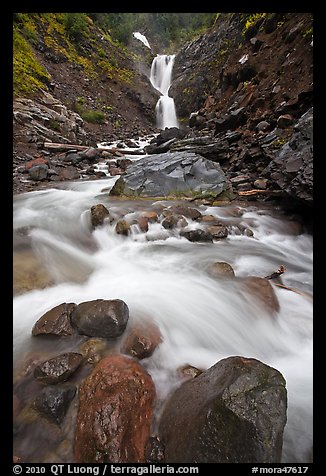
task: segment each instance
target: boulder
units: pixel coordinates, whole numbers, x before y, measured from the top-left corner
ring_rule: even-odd
[[[73,335],[75,332],[71,324],[70,316],[77,304],[74,303],[63,303],[48,311],[36,322],[32,330],[32,335],[34,336],[48,334],[60,336],[64,336]]]
[[[155,388],[151,377],[138,362],[128,357],[120,355],[112,355],[101,360],[90,375],[81,384],[79,392],[79,406],[76,423],[74,460],[78,463],[100,463],[104,462],[117,463],[145,463],[145,450],[150,434],[155,393]]]
[[[115,228],[115,232],[120,235],[123,235],[128,236],[128,235],[130,232],[130,223],[123,219],[119,220],[118,221]]]
[[[161,415],[159,426],[159,435],[165,447],[166,463],[279,463],[281,459],[283,432],[286,421],[287,395],[284,378],[277,370],[257,360],[237,356],[223,359],[197,377],[186,381],[168,399]]]
[[[214,278],[233,278],[235,275],[234,271],[231,265],[225,262],[215,262],[208,266],[207,271],[210,276]]]
[[[104,355],[104,354],[108,349],[108,340],[101,338],[91,338],[86,341],[82,343],[79,347],[79,351],[83,356],[86,361],[90,364],[93,365],[99,362]]]
[[[91,223],[93,228],[103,225],[105,219],[106,219],[111,223],[113,220],[108,209],[102,204],[98,204],[91,207]]]
[[[119,299],[111,300],[97,299],[80,303],[75,309],[71,317],[72,323],[77,329],[79,334],[87,335],[93,337],[102,337],[110,339],[113,339],[120,336],[126,328],[129,317],[129,309],[126,303]]]
[[[226,226],[220,225],[212,225],[207,228],[207,232],[211,234],[214,240],[215,239],[222,239],[228,236],[228,230]]]
[[[192,152],[168,152],[161,154],[157,154],[148,156],[135,162],[127,169],[126,174],[119,178],[110,191],[110,195],[114,196],[118,195],[146,197],[157,197],[174,196],[177,194],[183,194],[186,196],[199,196],[203,193],[208,192],[218,195],[225,191],[230,189],[231,185],[226,178],[224,173],[219,164]]]
[[[167,211],[174,213],[178,215],[181,215],[192,220],[197,220],[201,218],[202,214],[197,209],[190,206],[186,204],[185,205],[181,204],[179,205],[174,205],[170,207]]]
[[[140,360],[151,356],[157,347],[162,341],[162,336],[160,330],[157,325],[153,322],[149,321],[144,321],[136,324],[132,329],[126,338],[121,347],[121,352],[136,358]]]
[[[68,380],[72,374],[76,371],[81,364],[83,360],[83,356],[81,354],[73,352],[69,352],[57,356],[44,362],[36,367],[34,371],[34,377],[38,382],[46,384],[56,384]]]
[[[70,404],[75,395],[77,390],[76,386],[70,385],[64,385],[66,386],[45,387],[36,398],[33,403],[34,408],[42,415],[46,417],[49,420],[59,425],[61,424],[66,414]]]
[[[248,293],[261,305],[268,311],[273,313],[279,311],[280,308],[278,300],[274,290],[268,279],[259,277],[250,276],[242,279],[243,289]]]
[[[41,165],[36,165],[32,166],[29,170],[29,176],[32,180],[39,181],[43,180],[47,178],[48,170],[48,165],[44,164],[39,164]]]
[[[204,230],[200,229],[196,229],[194,230],[185,231],[183,230],[180,232],[180,236],[184,237],[188,240],[192,242],[213,242],[213,239],[212,235]]]
[[[281,129],[285,129],[293,124],[293,117],[289,114],[285,114],[280,116],[279,116],[277,120],[277,127]]]
[[[75,167],[71,165],[64,168],[60,171],[59,176],[61,180],[76,180],[80,178],[80,175],[78,171]]]

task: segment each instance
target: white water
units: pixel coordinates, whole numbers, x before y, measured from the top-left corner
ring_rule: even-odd
[[[101,190],[112,186],[116,179],[70,184],[64,189],[35,192],[17,196],[14,200],[14,229],[32,225],[28,238],[34,250],[42,259],[57,284],[42,290],[31,291],[14,298],[14,357],[33,347],[34,342],[30,335],[33,324],[44,312],[63,302],[80,302],[99,298],[110,299],[120,298],[127,302],[133,321],[149,315],[158,323],[165,340],[151,358],[142,361],[154,379],[159,397],[165,397],[177,382],[176,368],[187,363],[202,368],[207,368],[223,358],[235,355],[256,358],[281,371],[287,381],[288,399],[288,421],[285,432],[283,462],[306,462],[312,445],[312,303],[310,297],[274,287],[282,307],[275,320],[271,318],[264,309],[253,303],[234,281],[213,280],[206,272],[206,266],[215,261],[226,261],[232,265],[237,276],[266,276],[283,264],[287,269],[282,282],[306,293],[312,293],[312,237],[307,234],[293,235],[289,223],[268,210],[260,210],[252,206],[240,217],[230,217],[234,224],[242,224],[253,229],[254,237],[232,234],[225,240],[211,244],[194,244],[161,227],[158,223],[150,225],[148,233],[135,233],[127,238],[116,235],[112,227],[104,226],[92,232],[89,221],[89,209],[94,204],[103,202],[117,218],[122,209],[133,214],[134,204],[114,201],[108,203],[101,199]],[[202,207],[202,213],[213,214],[222,220],[230,220],[228,213],[232,207]]]
[[[157,55],[154,59],[151,68],[150,80],[152,84],[161,94],[156,106],[156,111],[157,127],[163,129],[173,127],[179,127],[175,107],[174,100],[168,94],[172,78],[172,72],[175,56],[176,55]]]
[[[147,36],[145,36],[139,32],[135,32],[134,31],[133,36],[140,41],[147,47],[150,49],[151,49],[151,47],[146,37]]]

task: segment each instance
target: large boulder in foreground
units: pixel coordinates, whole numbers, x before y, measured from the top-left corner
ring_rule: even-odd
[[[71,316],[72,323],[77,329],[79,334],[86,335],[92,337],[101,337],[111,339],[118,337],[123,333],[127,325],[129,317],[129,309],[126,303],[120,299],[110,300],[98,299],[96,300],[88,301],[78,304]]]
[[[119,463],[144,463],[146,446],[149,439],[155,393],[155,388],[151,377],[141,365],[133,359],[120,355],[112,355],[101,360],[97,365],[90,376],[85,379],[79,390],[79,406],[77,418],[75,440],[75,462],[80,463],[100,463],[104,462]]]
[[[267,463],[280,462],[284,427],[286,422],[287,396],[284,377],[277,370],[259,361],[236,356],[223,359],[197,377],[187,381],[175,391],[167,402],[160,420],[159,435],[165,447],[166,463]]]
[[[112,195],[118,195],[148,197],[162,197],[179,195],[192,196],[196,196],[202,193],[210,193],[218,195],[225,191],[231,190],[231,184],[226,178],[220,165],[197,154],[189,152],[168,152],[166,153],[158,154],[147,156],[132,164],[128,169],[127,173],[118,179],[110,193]]]

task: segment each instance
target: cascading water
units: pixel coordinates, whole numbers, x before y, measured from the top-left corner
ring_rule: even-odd
[[[31,337],[31,329],[38,318],[48,310],[63,302],[81,302],[94,299],[123,299],[129,306],[131,318],[136,321],[149,316],[159,325],[164,340],[151,357],[142,361],[155,383],[159,399],[164,399],[177,382],[177,368],[186,364],[207,368],[224,358],[236,355],[258,359],[282,372],[287,382],[288,398],[288,420],[284,434],[283,463],[304,463],[309,461],[312,444],[312,303],[310,295],[312,291],[312,236],[296,230],[293,223],[272,209],[253,206],[235,209],[233,205],[222,207],[199,207],[200,211],[232,226],[250,227],[254,232],[253,238],[233,232],[224,240],[211,244],[192,243],[180,237],[176,230],[167,230],[159,223],[149,223],[149,231],[141,233],[134,224],[132,233],[128,238],[116,234],[113,226],[106,224],[93,230],[90,225],[90,206],[103,202],[115,218],[127,215],[132,220],[138,207],[168,207],[172,202],[140,203],[134,200],[118,202],[107,198],[107,192],[117,179],[112,177],[106,180],[65,184],[59,188],[18,195],[14,200],[14,249],[19,265],[23,266],[26,253],[35,254],[52,278],[52,284],[44,289],[32,289],[14,297],[14,362],[27,366],[43,345],[41,356],[45,361],[45,350],[53,356],[66,351],[69,340],[62,338],[54,340]],[[298,293],[274,286],[281,308],[274,320],[259,306],[241,292],[234,281],[211,278],[206,271],[206,266],[215,261],[226,261],[233,266],[236,276],[265,276],[283,264],[287,268],[283,279],[284,285],[297,289]],[[27,454],[26,461],[65,462],[64,456],[47,456],[46,438],[37,427],[37,444],[31,444],[32,434],[17,436],[16,450]],[[28,402],[35,397],[35,388],[24,390],[23,397]],[[199,227],[200,223],[192,222],[191,228]],[[77,347],[68,351],[79,351]]]
[[[156,113],[157,127],[163,129],[173,127],[179,127],[173,98],[168,95],[168,92],[171,84],[172,76],[172,71],[175,58],[175,55],[157,55],[154,59],[151,68],[150,80],[153,86],[162,94],[156,105]]]

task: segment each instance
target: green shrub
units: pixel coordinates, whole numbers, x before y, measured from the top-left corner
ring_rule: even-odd
[[[85,13],[66,13],[64,22],[65,28],[67,32],[70,37],[76,40],[80,40],[84,36],[86,35],[88,24],[87,17]]]
[[[97,110],[90,111],[92,110],[87,110],[89,111],[83,111],[81,115],[81,116],[86,122],[102,124],[105,122],[106,118],[105,114],[101,111]]]

